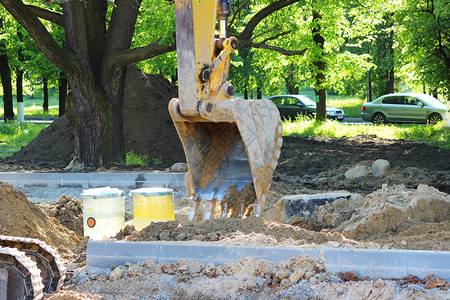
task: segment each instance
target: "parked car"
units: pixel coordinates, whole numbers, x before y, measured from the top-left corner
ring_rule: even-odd
[[[382,96],[371,102],[363,103],[361,115],[363,120],[372,122],[375,124],[398,123],[425,123],[434,124],[442,120],[446,110],[446,105],[430,95],[411,93],[396,93]]]
[[[278,95],[268,97],[268,99],[274,102],[278,109],[282,118],[294,120],[298,115],[310,116],[314,116],[316,112],[316,102],[311,98],[305,95]],[[342,109],[334,107],[327,106],[326,109],[327,118],[332,119],[343,120],[345,117],[345,113]]]

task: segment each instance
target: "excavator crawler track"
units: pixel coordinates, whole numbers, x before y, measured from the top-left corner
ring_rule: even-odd
[[[40,300],[43,296],[43,292],[44,286],[42,282],[42,278],[40,275],[40,271],[34,261],[22,251],[17,250],[16,248],[0,247],[0,268],[5,268],[8,272],[7,299],[27,300],[32,299]]]
[[[65,277],[65,268],[61,259],[54,248],[48,245],[44,242],[37,239],[12,236],[0,236],[0,246],[3,247],[15,248],[22,251],[34,261],[41,272],[42,282],[44,285],[44,292],[58,291],[64,283]]]

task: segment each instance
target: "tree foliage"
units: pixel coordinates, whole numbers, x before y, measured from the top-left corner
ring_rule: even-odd
[[[404,68],[410,75],[409,80],[426,86],[431,89],[439,89],[444,92],[450,97],[450,0],[404,0],[403,5],[397,14],[398,21],[401,25],[399,34],[401,46],[403,47]]]

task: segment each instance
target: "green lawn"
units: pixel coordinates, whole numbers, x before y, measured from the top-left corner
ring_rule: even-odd
[[[49,98],[49,112],[44,114],[42,104],[43,106],[43,99],[30,99],[24,98],[24,106],[25,116],[59,116],[59,100],[56,98]],[[14,113],[17,117],[17,105],[16,98],[14,95],[13,100],[13,107]],[[2,104],[0,110],[0,116],[3,117],[4,113],[4,108]]]
[[[20,124],[16,122],[9,122],[5,123],[0,123],[0,158],[10,157],[14,152],[18,151],[24,146],[25,146],[39,134],[42,130],[48,126],[48,124],[39,124],[27,123],[27,122]]]
[[[328,120],[324,122],[319,122],[312,119],[304,118],[299,118],[293,122],[287,121],[283,121],[283,134],[288,135],[292,134],[302,136],[317,136],[340,137],[349,137],[366,134],[372,134],[381,138],[392,139],[401,139],[408,140],[423,141],[431,145],[434,145],[444,149],[450,149],[450,129],[443,127],[442,121],[433,126],[423,125],[366,125],[362,124],[358,125],[349,125],[336,121]]]

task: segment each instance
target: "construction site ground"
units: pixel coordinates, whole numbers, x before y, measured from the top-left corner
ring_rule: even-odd
[[[139,232],[127,228],[114,239],[130,241],[168,241],[176,243],[209,243],[217,245],[363,249],[403,249],[407,250],[450,251],[450,150],[439,149],[423,143],[380,139],[373,136],[334,139],[317,137],[307,138],[285,136],[278,168],[274,174],[272,186],[262,218],[232,219],[219,219],[201,223],[199,214],[194,222],[187,222],[189,201],[181,191],[175,199],[175,221],[155,223]],[[326,299],[334,298],[343,299],[450,299],[449,284],[446,280],[434,276],[420,277],[411,276],[393,279],[373,278],[361,278],[354,272],[338,274],[326,272],[322,262],[315,258],[302,256],[279,263],[271,263],[250,257],[221,265],[183,260],[169,263],[149,260],[112,267],[103,273],[89,273],[85,266],[87,238],[83,238],[81,201],[76,197],[62,195],[56,203],[32,204],[25,195],[9,184],[0,184],[0,200],[3,213],[0,217],[0,234],[39,238],[56,247],[61,255],[67,261],[68,277],[63,292],[44,296],[49,299],[229,299],[237,298],[254,299],[303,299],[307,298]],[[282,200],[285,195],[312,194],[347,190],[352,194],[351,199],[340,199],[317,207],[310,218],[293,218],[287,224],[284,220]],[[67,172],[63,164],[38,164],[25,160],[2,161],[1,172]],[[150,167],[111,165],[95,172],[164,172],[169,164]],[[375,177],[369,169],[376,159],[388,160],[391,169],[384,177]],[[349,170],[367,170],[352,175]],[[133,218],[129,207],[127,218]]]

